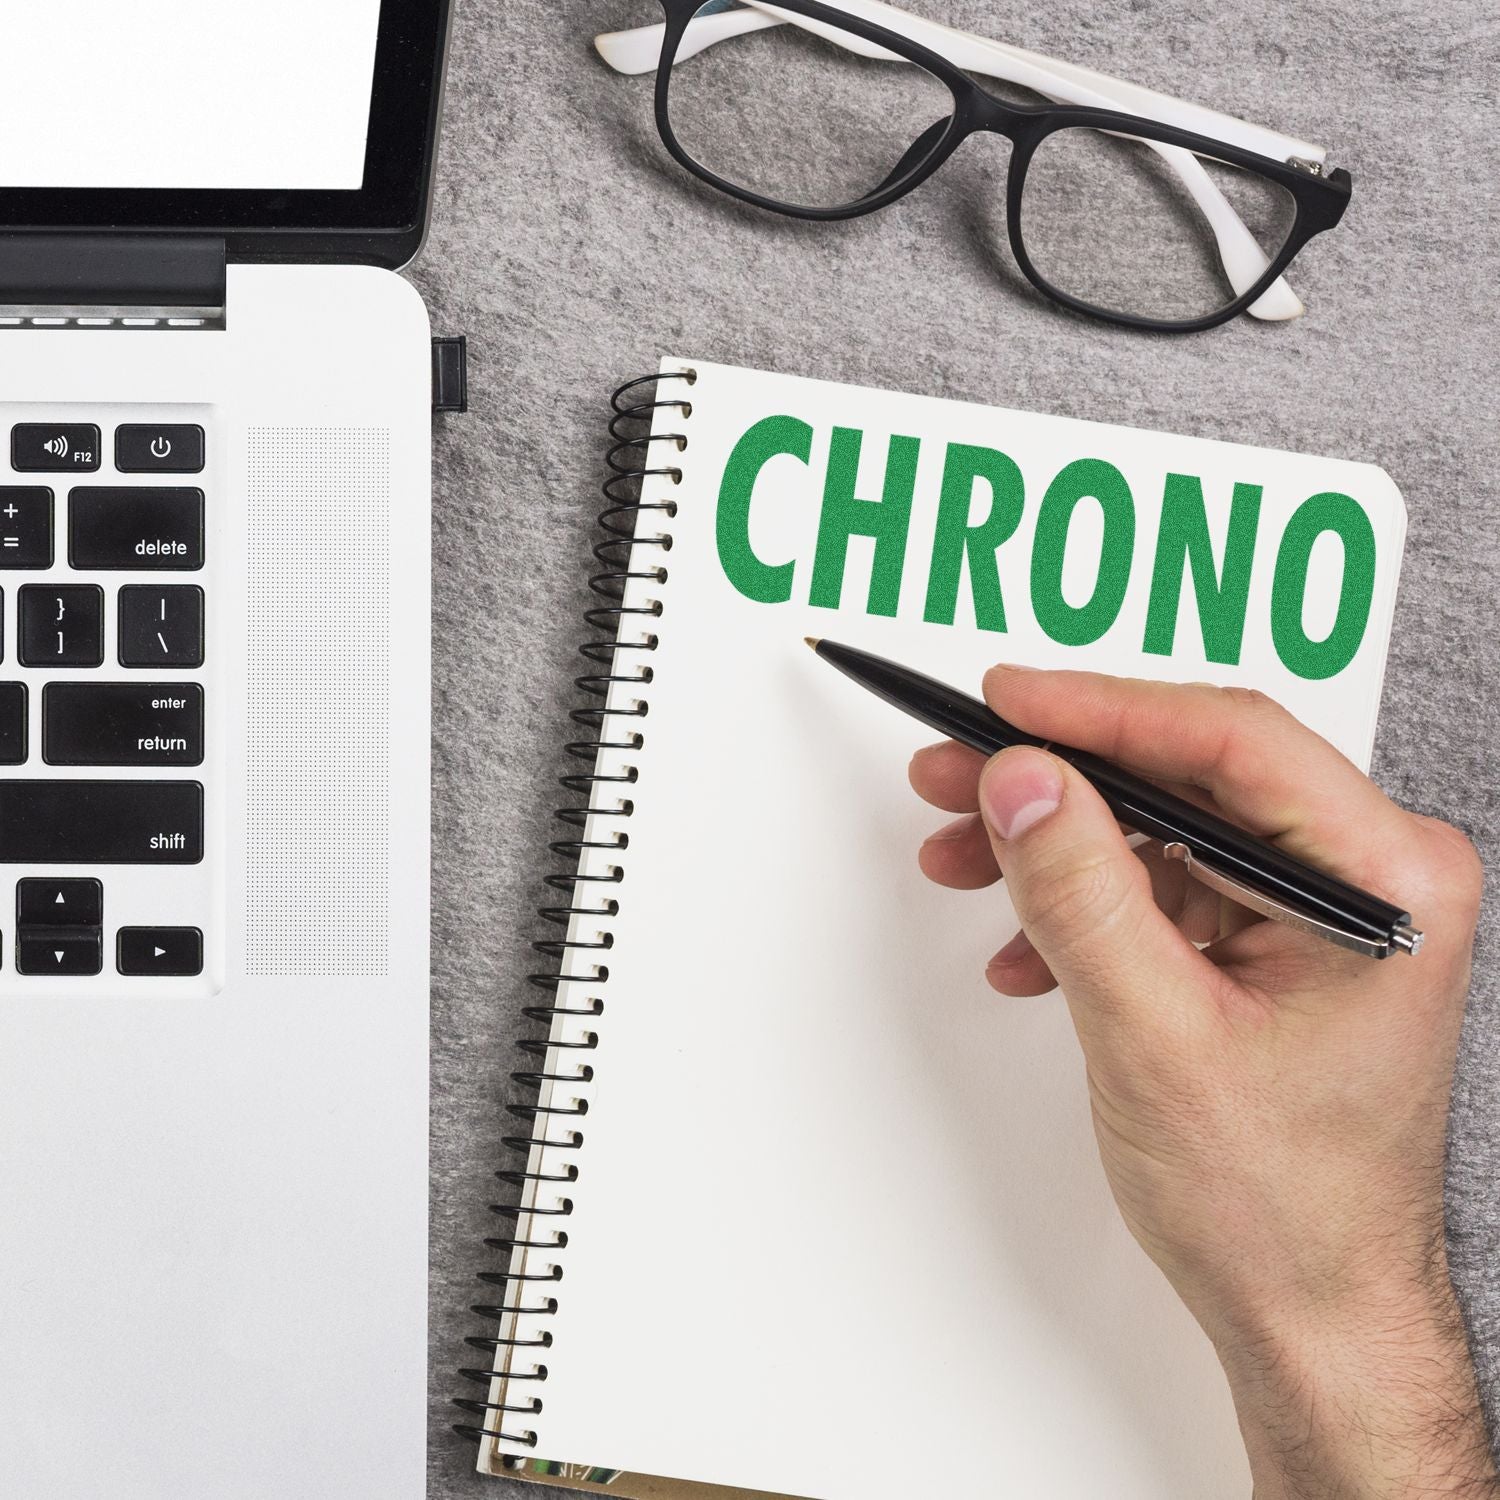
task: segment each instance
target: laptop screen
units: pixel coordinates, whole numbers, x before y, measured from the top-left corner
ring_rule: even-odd
[[[0,56],[9,60],[0,94],[0,185],[16,188],[359,190],[363,183],[381,0],[27,0],[0,4]]]
[[[0,57],[6,68],[0,95],[0,236],[8,230],[176,233],[223,236],[230,259],[358,260],[385,265],[401,265],[419,245],[431,181],[450,0],[0,0]]]

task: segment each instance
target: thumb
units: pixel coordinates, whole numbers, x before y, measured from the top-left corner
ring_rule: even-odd
[[[980,811],[1017,914],[1027,936],[1063,989],[1081,1033],[1125,1026],[1157,1031],[1168,1025],[1180,1038],[1185,1014],[1201,1014],[1201,991],[1222,978],[1155,903],[1147,870],[1129,847],[1110,810],[1093,787],[1067,763],[1039,749],[1019,747],[998,753],[984,768],[979,785]]]

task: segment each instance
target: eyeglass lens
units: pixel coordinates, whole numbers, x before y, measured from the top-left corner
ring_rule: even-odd
[[[1069,127],[1044,136],[1028,166],[1020,207],[1020,236],[1035,271],[1055,289],[1104,309],[1158,322],[1191,320],[1221,311],[1252,285],[1284,246],[1295,219],[1295,199],[1288,189],[1256,173],[1174,147],[1086,127]]]
[[[703,168],[739,188],[786,206],[807,209],[839,209],[863,200],[925,160],[944,135],[955,111],[952,92],[942,80],[901,60],[864,57],[801,26],[784,24],[753,32],[674,63],[668,83],[668,118],[679,145]],[[699,18],[723,9],[711,0],[698,13]],[[851,46],[869,47],[851,36]]]

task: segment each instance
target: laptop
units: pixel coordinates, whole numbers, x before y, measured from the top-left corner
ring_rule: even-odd
[[[437,133],[448,0],[258,0],[252,5],[54,0],[0,9],[0,53],[10,62],[0,101],[0,1493],[15,1500],[420,1496],[424,1480],[426,1368],[431,331],[420,297],[397,273],[422,242]]]

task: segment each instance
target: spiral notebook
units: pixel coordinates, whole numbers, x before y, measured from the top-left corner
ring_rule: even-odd
[[[577,796],[556,843],[533,1016],[541,1025],[518,1077],[509,1162],[479,1311],[497,1322],[470,1341],[487,1355],[466,1401],[483,1471],[626,1497],[780,1495],[835,1500],[898,1500],[929,1486],[1027,1500],[1195,1500],[1249,1494],[1249,1475],[1225,1382],[1207,1341],[1118,1219],[1095,1150],[1079,1050],[1060,998],[1004,999],[985,986],[985,961],[1015,930],[1002,886],[967,894],[933,888],[916,871],[916,846],[942,820],[907,789],[907,758],[932,735],[817,662],[803,636],[841,638],[972,689],[993,660],[1257,686],[1365,766],[1371,751],[1404,538],[1405,508],[1389,477],[1368,465],[670,359],[657,377],[616,393],[610,480],[566,787]]]

